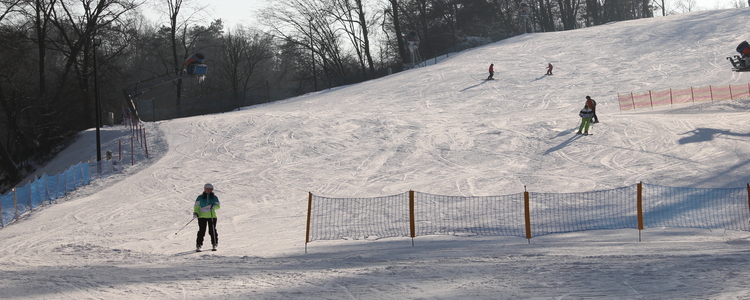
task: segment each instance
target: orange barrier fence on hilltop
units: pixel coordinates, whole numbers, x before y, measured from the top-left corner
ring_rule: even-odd
[[[672,89],[661,91],[651,91],[638,93],[622,94],[618,94],[618,99],[620,111],[635,110],[639,108],[651,108],[657,106],[692,103],[700,102],[742,99],[750,98],[750,84],[745,84],[741,85],[713,86],[682,89],[678,90]]]

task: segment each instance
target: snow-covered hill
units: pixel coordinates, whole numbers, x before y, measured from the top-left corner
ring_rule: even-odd
[[[438,64],[355,85],[346,86],[233,112],[148,124],[155,158],[127,175],[100,181],[0,231],[0,298],[23,299],[195,299],[407,299],[630,298],[637,299],[694,298],[733,299],[750,297],[747,288],[750,233],[689,229],[648,229],[639,244],[635,230],[581,232],[540,237],[534,239],[438,236],[417,237],[414,245],[406,238],[354,241],[316,241],[304,247],[307,192],[330,197],[374,197],[412,190],[443,195],[502,195],[524,191],[563,193],[610,189],[640,182],[679,187],[741,187],[750,181],[750,101],[739,100],[641,112],[619,112],[616,93],[750,83],[750,75],[732,72],[727,58],[747,35],[750,9],[700,12],[615,23],[573,31],[523,35],[454,55]],[[222,202],[219,219],[220,250],[209,253],[194,254],[196,223],[174,235],[190,219],[193,201],[207,181],[213,183]],[[600,122],[592,127],[593,136],[575,136],[586,94],[597,100]],[[88,157],[96,150],[90,144],[78,143],[67,150]],[[495,81],[484,81],[489,63],[495,63]],[[554,76],[543,76],[548,61],[555,65]]]

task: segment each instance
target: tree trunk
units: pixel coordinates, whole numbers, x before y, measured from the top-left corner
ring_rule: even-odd
[[[357,8],[359,19],[361,25],[363,38],[363,46],[369,69],[373,77],[375,72],[373,59],[371,54],[370,47],[368,28],[366,21],[364,9],[362,5],[362,0],[356,0]]]
[[[397,0],[390,0],[391,4],[392,14],[395,33],[397,38],[397,42],[400,60],[402,64],[407,61],[408,56],[406,53],[406,48],[403,35],[400,27],[399,12],[399,8]]]

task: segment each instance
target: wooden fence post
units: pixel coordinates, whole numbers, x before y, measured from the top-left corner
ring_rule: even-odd
[[[410,233],[412,240],[412,246],[414,246],[414,239],[416,236],[415,215],[415,202],[414,191],[410,189],[409,194],[409,209],[410,229]]]
[[[641,240],[641,232],[644,228],[643,221],[643,217],[642,196],[642,182],[639,182],[637,186],[637,212],[639,236],[639,243]]]
[[[691,88],[691,98],[693,102],[693,105],[695,105],[694,92],[692,85]]]
[[[15,217],[15,221],[18,221],[19,217],[18,208],[17,199],[17,195],[16,188],[13,188],[14,198],[14,203]]]
[[[131,166],[135,165],[134,164],[134,138],[131,134]]]
[[[530,210],[530,199],[528,191],[526,191],[526,186],[524,186],[524,204],[526,232],[526,237],[528,241],[529,245],[530,243],[531,235],[531,231]]]
[[[29,210],[30,212],[33,211],[33,183],[30,178],[28,183],[29,187]]]
[[[308,194],[308,211],[307,215],[306,234],[305,249],[305,253],[307,253],[307,244],[309,243],[310,239],[310,232],[311,216],[312,198],[312,194],[310,191]]]
[[[143,141],[145,149],[146,158],[149,158],[148,148],[147,143],[146,134],[146,130],[144,126],[143,131]]]
[[[2,201],[0,198],[0,228],[4,228],[4,220],[2,213]]]
[[[672,94],[672,90],[670,87],[669,92],[669,106],[674,106],[674,100]]]
[[[45,178],[44,183],[45,185],[46,197],[49,201],[50,206],[52,203],[52,199],[51,201],[52,196],[50,195],[49,186],[49,175],[46,174],[46,171],[43,176]]]
[[[652,91],[649,90],[649,95],[650,105],[653,111],[653,104]]]

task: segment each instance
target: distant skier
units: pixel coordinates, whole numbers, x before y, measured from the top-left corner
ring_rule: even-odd
[[[591,123],[591,119],[593,116],[593,110],[587,105],[579,112],[579,116],[583,119],[579,127],[579,129],[577,133],[578,134],[588,135],[589,133],[588,134],[589,127]]]
[[[593,120],[592,124],[595,123],[599,123],[598,116],[597,118],[596,112],[596,108],[597,104],[595,100],[591,98],[589,97],[591,96],[586,96],[586,105],[593,110]]]
[[[204,185],[204,192],[200,195],[197,198],[194,205],[194,217],[198,218],[199,230],[197,234],[196,245],[196,251],[200,252],[202,247],[207,227],[208,227],[212,245],[212,251],[216,251],[218,244],[218,234],[216,228],[217,221],[216,210],[220,208],[220,203],[218,197],[213,194],[213,185],[209,183]]]
[[[491,64],[489,67],[489,75],[487,79],[488,80],[493,80],[494,70],[494,64]]]
[[[549,64],[548,62],[547,71],[546,75],[553,75],[552,72],[553,66],[550,62]]]

